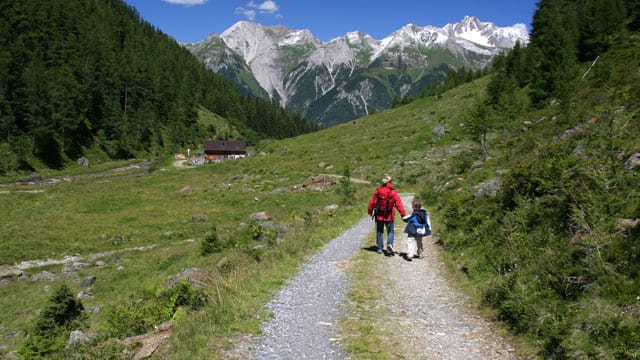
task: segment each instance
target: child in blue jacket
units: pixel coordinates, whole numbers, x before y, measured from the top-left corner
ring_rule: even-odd
[[[407,224],[404,231],[407,235],[407,251],[406,260],[411,261],[416,255],[416,244],[417,246],[417,258],[424,258],[424,249],[422,240],[424,236],[430,235],[431,231],[431,226],[429,217],[426,210],[422,209],[422,205],[420,200],[414,198],[412,205],[413,209],[412,213],[402,218]]]

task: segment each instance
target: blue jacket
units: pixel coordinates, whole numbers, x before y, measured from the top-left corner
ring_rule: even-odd
[[[404,232],[411,236],[415,236],[418,235],[416,231],[417,227],[425,227],[426,229],[424,236],[431,234],[430,224],[430,220],[426,210],[422,209],[416,209],[408,216],[403,218],[403,221],[407,222]]]

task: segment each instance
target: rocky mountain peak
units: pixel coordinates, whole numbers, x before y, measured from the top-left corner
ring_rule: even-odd
[[[284,38],[280,42],[280,44],[293,46],[298,45],[313,44],[317,45],[321,45],[323,43],[314,36],[309,30],[298,30],[294,31],[289,29],[288,35],[287,33]]]
[[[331,124],[350,120],[366,114],[372,108],[380,110],[390,107],[393,99],[417,92],[426,85],[441,78],[446,74],[442,69],[455,69],[461,67],[476,69],[485,67],[494,56],[511,48],[519,40],[523,45],[528,42],[527,27],[520,23],[510,27],[499,27],[489,22],[483,22],[473,16],[466,16],[458,23],[448,24],[441,28],[408,24],[379,41],[361,31],[353,31],[324,43],[316,38],[309,29],[293,30],[282,25],[266,26],[247,21],[239,21],[220,35],[221,42],[212,37],[188,47],[210,68],[231,80],[246,79],[246,75],[232,74],[234,66],[222,66],[215,61],[230,62],[232,51],[238,55],[234,62],[238,71],[248,71],[269,97],[280,102],[284,106],[305,116],[318,123]],[[228,47],[223,53],[214,47]],[[247,84],[238,84],[245,88],[252,88]],[[334,115],[334,107],[339,111],[340,115]],[[220,54],[211,56],[207,52]]]

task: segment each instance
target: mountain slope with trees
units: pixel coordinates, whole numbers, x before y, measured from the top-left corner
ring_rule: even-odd
[[[226,119],[241,130],[244,138],[253,144],[264,138],[284,138],[311,131],[315,128],[304,119],[268,102],[239,95],[234,86],[208,70],[174,40],[143,20],[133,8],[119,0],[61,1],[3,1],[0,5],[0,145],[0,174],[42,166],[59,169],[89,151],[114,159],[129,158],[146,154],[176,151],[189,145],[200,144],[203,138],[214,137],[216,132],[198,125],[197,108],[201,106]]]
[[[496,309],[498,318],[506,323],[517,333],[528,336],[541,347],[540,355],[545,358],[584,358],[631,359],[640,356],[640,289],[638,280],[640,249],[640,172],[634,162],[640,155],[640,56],[638,26],[638,1],[600,1],[541,0],[534,17],[531,41],[527,48],[517,47],[496,62],[486,96],[467,112],[465,126],[479,148],[454,158],[457,180],[441,193],[431,191],[423,194],[439,205],[444,226],[441,241],[453,261],[479,292],[484,304]]]

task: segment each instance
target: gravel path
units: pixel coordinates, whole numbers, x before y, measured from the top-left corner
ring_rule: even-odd
[[[400,256],[386,257],[372,252],[371,256],[378,256],[377,268],[372,273],[391,274],[391,281],[384,283],[385,303],[375,305],[387,307],[385,318],[379,319],[379,325],[397,336],[398,349],[393,349],[402,355],[391,358],[423,359],[516,359],[512,347],[492,329],[492,325],[473,313],[462,294],[446,280],[446,272],[439,256],[439,249],[429,236],[425,242],[426,258],[407,261]],[[341,344],[335,326],[341,315],[340,304],[345,300],[348,286],[346,274],[348,260],[364,246],[364,240],[373,230],[372,220],[366,217],[353,227],[334,239],[309,261],[293,279],[267,305],[274,316],[263,324],[263,335],[252,340],[251,344],[243,344],[244,351],[235,350],[235,357],[255,359],[345,359],[349,358],[341,351]],[[403,223],[396,221],[396,251],[404,251]],[[403,195],[403,203],[410,204],[412,195]]]
[[[372,222],[370,218],[365,218],[330,242],[303,267],[297,276],[288,283],[267,306],[273,314],[272,318],[263,325],[263,335],[254,343],[255,351],[251,358],[258,359],[344,359],[335,326],[341,315],[339,306],[346,299],[347,281],[345,270],[346,263],[361,247],[365,238],[372,229]]]
[[[376,273],[391,275],[393,286],[385,287],[385,306],[390,308],[386,318],[380,321],[390,331],[399,336],[400,352],[407,359],[448,359],[452,360],[483,359],[517,359],[513,347],[495,331],[495,325],[481,318],[467,302],[465,296],[447,277],[447,271],[440,257],[439,248],[431,235],[424,239],[425,258],[408,261],[401,256],[388,257],[379,263],[379,269]],[[397,236],[395,251],[406,252],[405,236]],[[403,195],[404,204],[410,204],[412,197]],[[396,224],[396,233],[401,234],[403,228],[401,224]]]

